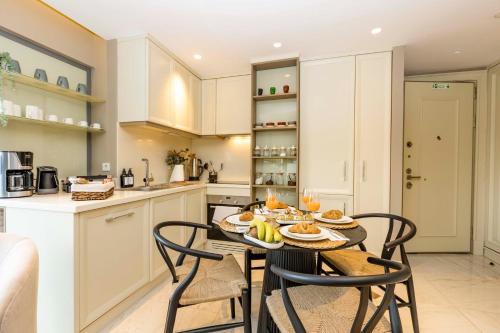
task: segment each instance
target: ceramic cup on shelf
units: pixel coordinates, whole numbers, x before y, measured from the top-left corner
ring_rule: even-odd
[[[48,79],[46,71],[42,69],[37,68],[34,75],[34,78],[41,81],[48,82]]]
[[[276,87],[272,86],[274,87],[270,87],[270,94],[273,95],[276,93]]]
[[[77,86],[76,91],[79,93],[83,94],[87,94],[87,86],[85,84],[81,83],[80,82]]]
[[[53,114],[51,114],[47,116],[47,120],[51,122],[57,122],[58,120],[58,116]]]
[[[262,96],[263,92],[263,89],[262,88],[258,88],[257,94],[259,95],[257,96]]]
[[[73,118],[71,118],[67,117],[69,118],[64,118],[63,121],[65,124],[72,125],[74,124],[74,122]]]
[[[59,76],[57,80],[57,85],[66,89],[69,89],[69,83],[67,77],[61,76]]]
[[[21,117],[22,115],[21,106],[18,104],[14,104],[13,107],[13,115],[17,117]]]
[[[82,120],[78,122],[78,126],[83,127],[88,127],[88,122],[84,120]]]
[[[38,107],[34,105],[26,105],[25,110],[25,117],[31,119],[36,119],[38,115]]]
[[[283,91],[284,93],[288,93],[289,91],[289,85],[284,85],[283,87]]]
[[[101,124],[99,123],[92,123],[90,127],[94,129],[101,129]]]

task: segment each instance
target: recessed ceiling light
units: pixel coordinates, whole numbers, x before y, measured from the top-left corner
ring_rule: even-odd
[[[195,54],[194,53],[193,58],[197,60],[201,60],[202,58],[203,57],[199,54]]]
[[[460,50],[456,50],[452,53],[456,54],[460,54],[463,52]]]
[[[375,35],[380,33],[382,30],[383,29],[379,27],[375,27],[377,28],[373,28],[371,31],[371,34]]]
[[[275,42],[274,44],[273,42],[273,47],[278,48],[279,48],[283,45],[282,44],[281,42]]]
[[[284,77],[286,78],[290,78],[291,76],[291,74],[285,74]]]

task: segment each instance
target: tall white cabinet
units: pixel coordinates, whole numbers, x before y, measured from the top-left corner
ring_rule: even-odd
[[[322,210],[335,208],[343,210],[347,214],[357,214],[371,212],[388,212],[390,199],[390,161],[392,52],[383,52],[370,54],[301,62],[301,99],[300,172],[301,192],[305,187],[319,191]],[[369,221],[362,223],[369,235],[366,244],[369,250],[380,253],[386,232],[386,226],[378,221]]]

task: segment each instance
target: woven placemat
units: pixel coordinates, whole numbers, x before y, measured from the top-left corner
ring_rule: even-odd
[[[328,239],[316,241],[302,241],[289,238],[283,236],[283,240],[286,244],[299,247],[311,249],[331,249],[339,247],[345,244],[348,241],[342,240],[336,241],[332,241]]]
[[[331,229],[337,230],[341,230],[352,229],[358,227],[359,225],[357,221],[354,221],[348,224],[337,224],[327,223],[316,221],[315,220],[315,225]]]

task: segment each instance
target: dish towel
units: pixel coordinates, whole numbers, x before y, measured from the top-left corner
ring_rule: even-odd
[[[230,215],[236,214],[238,212],[239,208],[239,207],[218,206],[217,206],[216,205],[212,223],[218,224],[225,218]]]

